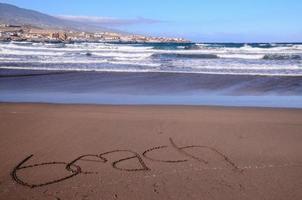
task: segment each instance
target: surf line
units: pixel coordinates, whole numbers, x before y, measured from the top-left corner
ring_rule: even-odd
[[[193,145],[185,146],[180,146],[175,143],[172,138],[169,138],[170,146],[158,146],[150,148],[144,151],[141,155],[134,151],[130,150],[114,150],[97,154],[89,154],[81,155],[69,162],[60,162],[56,161],[48,162],[44,162],[36,164],[24,165],[35,155],[30,155],[17,164],[12,171],[11,174],[12,179],[17,183],[23,186],[31,188],[41,187],[65,181],[76,176],[80,174],[98,174],[98,172],[83,171],[81,167],[78,162],[83,161],[103,163],[109,162],[107,157],[112,154],[120,154],[124,155],[126,152],[130,156],[126,156],[118,160],[111,161],[111,165],[114,169],[124,171],[130,172],[149,171],[151,170],[145,163],[143,158],[154,162],[171,163],[169,164],[177,163],[181,163],[186,162],[190,160],[195,160],[203,164],[207,164],[210,162],[198,156],[190,154],[187,150],[192,149],[204,150],[209,151],[213,153],[230,167],[230,169],[242,171],[237,166],[230,158],[215,148],[208,146]],[[65,166],[65,169],[69,174],[60,178],[39,183],[31,183],[18,175],[18,171],[26,171],[26,169],[30,169],[48,166],[54,166],[60,165]],[[157,151],[161,151],[168,148],[173,148],[179,153],[186,157],[188,159],[176,160],[167,160],[155,158],[152,156],[152,152]],[[120,164],[125,161],[129,161],[130,160],[134,161],[140,165],[135,168],[131,168],[121,167]],[[23,177],[25,177],[25,172],[23,172]]]

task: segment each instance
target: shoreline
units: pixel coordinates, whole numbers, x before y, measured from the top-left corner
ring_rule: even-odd
[[[126,107],[132,108],[130,107],[137,108],[172,108],[170,109],[177,108],[185,109],[188,108],[212,109],[224,109],[245,110],[281,110],[288,111],[295,110],[299,111],[302,110],[302,107],[276,107],[254,106],[247,106],[215,105],[201,105],[179,104],[108,104],[86,103],[62,103],[40,102],[10,102],[0,101],[0,105],[26,105],[30,106],[35,105],[48,106],[46,105],[53,106],[63,106],[61,107],[68,106],[89,107],[123,107],[128,108]]]
[[[74,69],[68,70],[50,69],[37,69],[33,68],[15,67],[0,67],[0,69],[8,71],[8,70],[15,71],[40,71],[49,72],[50,76],[51,74],[70,73],[123,73],[127,74],[140,73],[161,74],[167,74],[176,75],[181,74],[194,75],[225,76],[240,76],[261,77],[274,77],[279,78],[277,77],[283,78],[281,77],[287,78],[285,77],[292,78],[301,78],[302,74],[274,74],[244,73],[234,73],[216,72],[218,73],[212,72],[200,72],[178,71],[128,71],[101,70],[82,70],[84,69],[78,70]],[[0,79],[1,77],[5,78],[7,76],[4,76],[0,75]]]

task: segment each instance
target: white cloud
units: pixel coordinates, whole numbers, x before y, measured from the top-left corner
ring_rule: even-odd
[[[160,23],[163,21],[151,19],[140,17],[135,18],[131,19],[125,19],[106,17],[88,16],[84,16],[64,15],[57,15],[58,18],[72,21],[81,22],[91,23],[99,25],[110,26],[119,26],[128,25],[145,24],[149,24]]]

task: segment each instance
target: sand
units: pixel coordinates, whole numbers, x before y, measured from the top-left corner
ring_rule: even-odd
[[[14,104],[0,103],[0,199],[138,199],[217,199],[230,200],[245,199],[298,200],[302,199],[302,109],[236,108],[190,106],[107,106],[85,105],[27,104]]]

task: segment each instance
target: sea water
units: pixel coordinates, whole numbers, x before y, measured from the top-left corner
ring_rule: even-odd
[[[56,44],[44,43],[18,42],[2,42],[0,45],[0,69],[24,69],[47,70],[66,70],[89,71],[139,72],[164,72],[187,73],[222,74],[255,75],[280,76],[302,76],[302,44],[298,43],[273,44],[269,43],[246,44],[242,43],[212,43],[208,44],[204,43],[173,44],[169,43],[160,44],[133,44],[111,43],[76,43],[66,44],[60,43]]]

